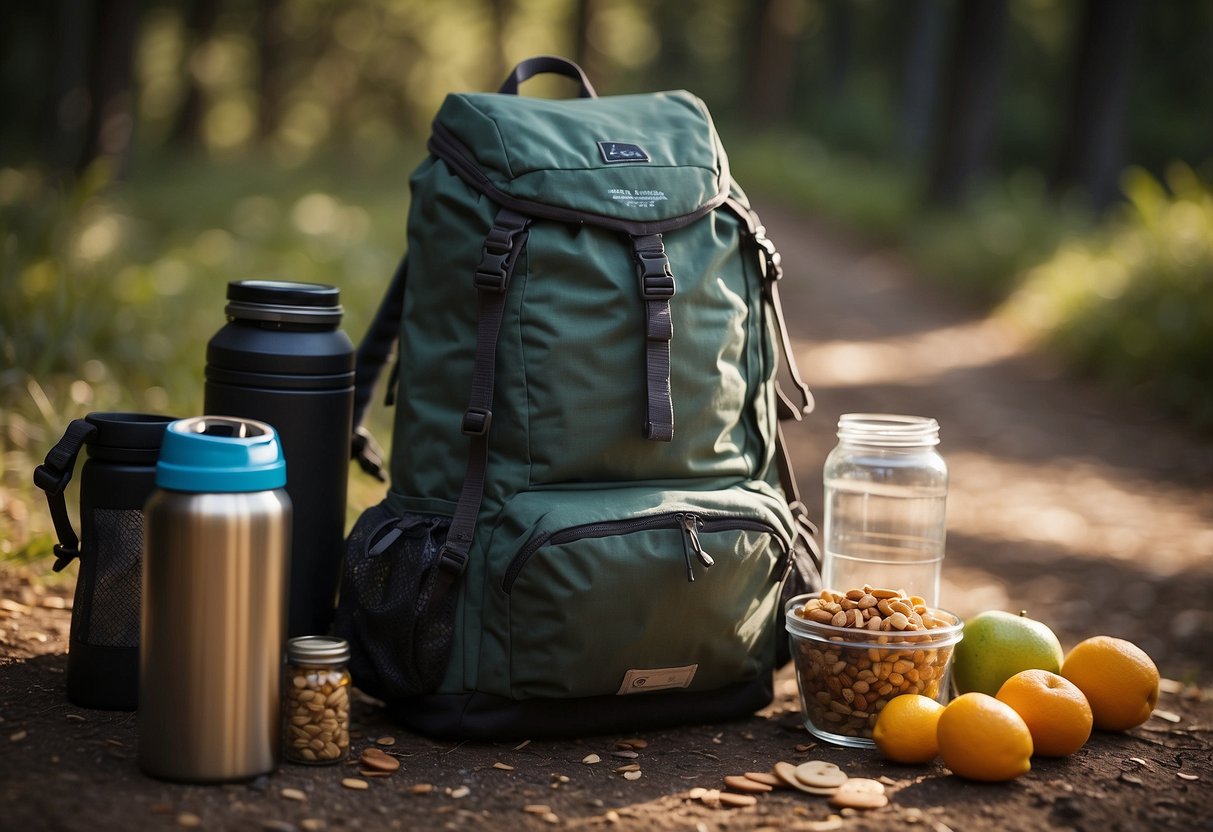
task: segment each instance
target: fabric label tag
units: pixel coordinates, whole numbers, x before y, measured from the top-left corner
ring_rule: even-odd
[[[685,688],[690,685],[698,668],[697,664],[679,667],[650,669],[631,669],[626,674],[616,695],[624,695],[676,688]]]
[[[608,141],[598,141],[598,146],[605,162],[609,164],[620,163],[650,163],[650,156],[637,144]]]

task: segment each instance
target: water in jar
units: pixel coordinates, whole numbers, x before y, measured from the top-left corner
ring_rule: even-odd
[[[823,578],[824,586],[844,591],[867,584],[894,589],[903,589],[909,594],[922,596],[930,606],[938,605],[943,557],[947,485],[906,485],[827,478],[824,527],[826,533]]]

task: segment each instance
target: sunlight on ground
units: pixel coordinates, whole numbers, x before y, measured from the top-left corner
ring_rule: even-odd
[[[849,341],[841,340],[817,343],[799,353],[797,359],[801,366],[814,367],[815,382],[832,387],[858,386],[886,383],[923,384],[948,371],[992,364],[1025,353],[1025,345],[1010,336],[1004,327],[990,318],[903,336],[877,340]]]
[[[1173,574],[1208,564],[1213,548],[1213,529],[1202,519],[1213,513],[1213,495],[1199,495],[1179,486],[1156,482],[1146,494],[1125,485],[1117,472],[1096,463],[1069,463],[1061,470],[1031,462],[1016,462],[984,454],[954,453],[948,456],[952,477],[948,508],[949,531],[969,536],[1044,543],[1077,557],[1147,562],[1160,574]]]

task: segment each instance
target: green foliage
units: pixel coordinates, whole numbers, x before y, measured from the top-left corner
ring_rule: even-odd
[[[745,188],[812,212],[820,217],[848,226],[877,241],[896,241],[904,231],[908,219],[914,210],[916,193],[913,178],[903,169],[869,161],[862,157],[829,150],[825,145],[802,133],[781,132],[746,136],[725,134],[732,171]]]
[[[1090,227],[1091,217],[1081,204],[1060,203],[1047,192],[1042,178],[1033,172],[1024,170],[1002,182],[988,183],[958,210],[929,209],[917,211],[907,218],[902,243],[911,259],[921,272],[965,295],[985,303],[1001,300],[1013,288],[1023,271],[1048,258],[1063,240]]]
[[[1202,427],[1213,428],[1213,191],[1186,166],[1175,164],[1168,173],[1165,186],[1142,170],[1130,170],[1122,183],[1130,204],[1096,233],[1066,241],[1053,256],[1027,271],[1022,284],[1001,308],[1000,313],[1043,342],[1057,349],[1081,370],[1119,386],[1134,386]]]
[[[1006,317],[1047,348],[1054,349],[1075,369],[1123,389],[1135,388],[1201,428],[1213,430],[1213,191],[1189,167],[1177,162],[1169,169],[1165,186],[1142,169],[1129,170],[1122,185],[1129,201],[1119,212],[1097,224],[1081,201],[1051,197],[1039,175],[1026,171],[986,188],[958,210],[921,210],[914,181],[903,172],[833,151],[802,137],[733,137],[730,152],[735,174],[747,187],[843,226],[873,242],[899,247],[924,278],[935,280]]]
[[[249,160],[218,165],[187,159],[146,159],[132,179],[116,187],[97,169],[73,186],[55,184],[33,169],[0,168],[0,330],[0,448],[4,461],[0,490],[0,556],[28,558],[49,552],[49,520],[30,481],[32,470],[70,421],[93,411],[134,410],[188,416],[201,411],[205,343],[222,324],[227,281],[252,277],[330,283],[340,287],[345,310],[344,327],[356,341],[366,328],[403,248],[408,192],[406,178],[420,151],[410,151],[381,166],[361,167],[334,158],[296,169]],[[386,420],[376,411],[371,426],[386,440]],[[359,491],[352,502],[366,505],[372,495]]]

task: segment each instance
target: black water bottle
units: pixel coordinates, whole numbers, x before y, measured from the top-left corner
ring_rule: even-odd
[[[133,711],[138,699],[141,596],[144,532],[144,505],[155,486],[156,464],[165,430],[174,417],[146,413],[94,413],[70,423],[65,433],[34,472],[34,483],[46,492],[51,516],[59,542],[54,547],[56,572],[79,556],[80,562],[72,613],[66,680],[68,699],[82,707]],[[72,527],[64,495],[81,449],[87,449],[87,459],[82,468],[79,495],[80,538]]]
[[[348,336],[339,328],[343,312],[338,289],[329,285],[246,279],[228,283],[226,314],[229,322],[207,343],[204,413],[253,419],[268,423],[278,432],[286,462],[287,489],[294,507],[289,572],[288,636],[326,634],[332,621],[343,550],[354,387],[354,347]]]

